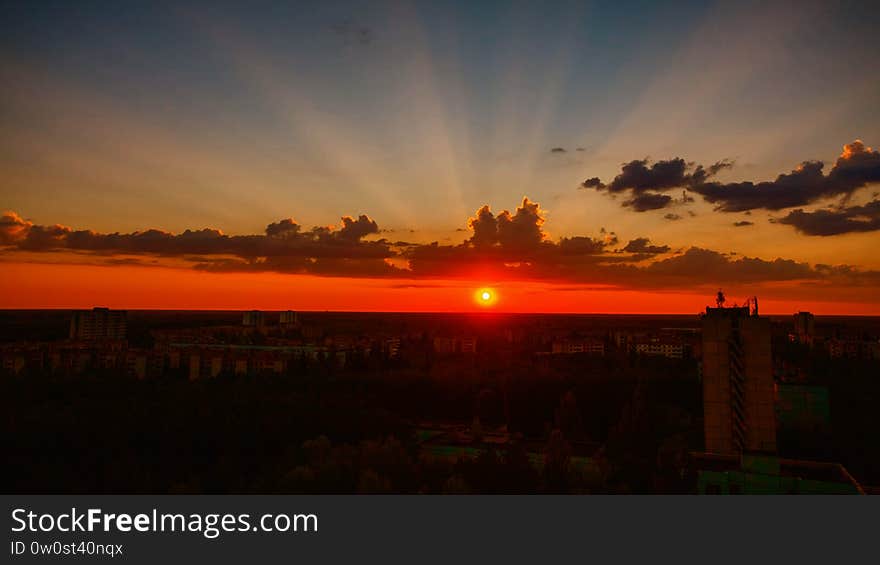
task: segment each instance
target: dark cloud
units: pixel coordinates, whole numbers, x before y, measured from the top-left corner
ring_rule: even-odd
[[[695,166],[680,158],[674,158],[669,160],[665,160],[649,163],[648,159],[634,160],[622,165],[621,173],[616,176],[607,186],[596,178],[589,179],[581,185],[585,188],[595,188],[613,193],[629,191],[636,195],[650,191],[654,192],[688,187],[705,182],[707,178],[713,176],[723,169],[731,167],[732,163],[726,160],[714,164],[707,168],[700,165]]]
[[[646,193],[636,194],[630,199],[623,202],[623,207],[630,207],[636,211],[641,212],[664,208],[670,204],[673,200],[671,196],[664,194],[644,192]]]
[[[806,212],[802,209],[797,209],[788,213],[785,217],[775,220],[776,223],[791,225],[798,231],[807,235],[818,236],[829,236],[855,232],[880,231],[880,200],[874,200],[864,205],[850,206],[832,210],[822,209],[811,212]]]
[[[298,273],[329,276],[416,279],[507,280],[536,280],[560,283],[639,289],[713,288],[784,281],[801,281],[805,284],[820,285],[870,286],[880,284],[880,273],[849,266],[812,265],[780,258],[768,261],[694,247],[672,254],[669,246],[654,243],[647,237],[632,238],[620,249],[617,234],[601,227],[596,236],[579,235],[553,239],[544,229],[545,213],[539,204],[525,197],[517,208],[494,213],[489,206],[482,206],[467,223],[472,235],[460,244],[422,244],[366,239],[382,232],[369,216],[343,217],[339,226],[306,228],[289,218],[270,223],[262,234],[228,235],[216,229],[187,230],[177,234],[155,229],[126,233],[101,233],[58,225],[38,225],[10,211],[0,216],[0,254],[23,253],[22,260],[32,260],[28,254],[44,252],[68,252],[97,255],[106,264],[151,264],[172,257],[203,271],[220,272],[232,271]],[[845,222],[876,222],[878,205],[874,203],[826,213],[847,215]],[[801,222],[801,216],[790,216],[778,221]],[[817,231],[813,226],[798,229]]]
[[[771,281],[785,281],[813,279],[820,277],[820,273],[807,263],[779,258],[769,261],[758,258],[743,257],[734,259],[724,253],[697,247],[691,247],[685,253],[656,262],[645,268],[648,274],[660,280],[664,278],[667,284],[677,281],[684,285],[687,281],[695,282],[699,281],[703,282],[716,281],[719,286],[729,283],[755,283]]]
[[[666,245],[659,246],[650,244],[650,240],[643,237],[630,240],[622,250],[624,252],[635,253],[658,254],[667,253],[670,251],[670,247]]]
[[[293,219],[285,219],[269,224],[262,235],[227,235],[216,229],[187,230],[178,234],[152,229],[129,233],[100,233],[89,230],[77,230],[61,225],[43,226],[24,220],[12,211],[0,216],[0,244],[14,250],[34,252],[68,251],[126,255],[137,254],[190,258],[207,269],[236,266],[261,267],[266,270],[318,272],[334,261],[383,261],[395,255],[386,240],[366,241],[362,238],[379,232],[376,222],[363,214],[357,218],[343,217],[341,228],[317,227],[304,231]],[[198,258],[207,256],[226,256],[210,262]]]
[[[560,147],[554,147],[550,149],[551,154],[552,153],[565,153],[568,151],[564,148]]]
[[[715,205],[717,210],[723,212],[745,212],[756,209],[779,210],[812,204],[820,200],[840,196],[848,198],[856,191],[870,184],[880,182],[880,154],[858,140],[844,146],[843,151],[826,175],[822,161],[807,160],[791,172],[778,175],[774,180],[757,182],[749,181],[722,183],[711,179],[720,171],[732,166],[732,161],[724,160],[707,167],[690,163],[681,158],[676,158],[649,163],[647,159],[632,161],[623,165],[620,173],[607,185],[595,177],[582,182],[582,188],[618,193],[627,192],[631,197],[622,203],[638,212],[669,206],[674,201],[661,199],[659,194],[672,190],[684,189],[699,195],[706,201]],[[688,201],[691,197],[685,194],[684,200]]]
[[[648,165],[648,160],[634,160],[624,164],[620,172],[606,188],[610,192],[619,192],[630,190],[637,194],[650,190],[660,190],[684,186],[688,183],[689,176],[685,174],[688,166],[683,159],[678,158],[670,160],[661,161]]]
[[[661,192],[673,189],[687,188],[702,183],[721,170],[732,166],[731,161],[720,161],[706,168],[701,165],[696,166],[678,158],[650,163],[648,159],[634,160],[622,165],[621,172],[607,185],[596,176],[581,182],[581,188],[605,191],[611,194],[627,193],[631,196],[622,203],[623,207],[629,207],[638,212],[660,209],[670,205],[675,201],[672,197]],[[684,191],[682,197],[682,203],[692,202],[693,198]]]
[[[605,186],[598,177],[593,177],[588,179],[587,179],[581,183],[581,187],[587,189],[591,188],[600,189],[600,190],[605,188]]]
[[[664,219],[671,221],[674,221],[682,219],[680,215],[672,213],[668,213],[664,215]]]
[[[519,251],[533,248],[543,242],[545,238],[543,230],[544,216],[539,204],[531,202],[528,198],[524,198],[521,204],[512,215],[507,209],[494,216],[489,206],[484,206],[479,209],[474,217],[469,220],[468,225],[473,232],[472,237],[466,242],[476,247],[482,247],[498,245],[504,248]]]
[[[578,152],[584,152],[587,150],[583,147],[577,147],[576,150]]]
[[[750,221],[746,221],[744,220],[742,221],[737,221],[733,223],[734,228],[735,227],[743,227],[750,226],[754,225],[754,223]]]

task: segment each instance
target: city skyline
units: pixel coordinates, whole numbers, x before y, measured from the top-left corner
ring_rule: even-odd
[[[0,203],[0,308],[226,309],[469,312],[697,313],[720,287],[734,302],[758,295],[765,313],[880,315],[880,255],[876,252],[880,222],[880,116],[874,111],[880,88],[875,75],[877,12],[857,3],[687,3],[622,7],[603,3],[511,4],[334,2],[295,7],[268,2],[247,9],[227,3],[132,3],[121,9],[100,2],[83,6],[13,6],[4,20],[0,74],[4,79]],[[493,300],[476,299],[487,288]]]

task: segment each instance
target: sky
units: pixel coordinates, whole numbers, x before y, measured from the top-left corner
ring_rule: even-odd
[[[0,14],[0,308],[68,308],[72,307],[460,311],[487,308],[473,299],[476,289],[492,288],[492,310],[519,312],[698,312],[722,287],[733,302],[757,295],[765,312],[880,315],[880,151],[879,11],[868,2],[256,2],[4,2]]]

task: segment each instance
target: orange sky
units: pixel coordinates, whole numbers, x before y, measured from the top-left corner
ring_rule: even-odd
[[[94,307],[424,311],[475,310],[474,291],[484,285],[498,288],[497,311],[566,312],[697,312],[722,284],[732,302],[757,294],[765,312],[787,313],[804,309],[827,314],[879,314],[880,150],[879,82],[875,20],[846,5],[700,4],[640,6],[640,19],[615,3],[540,4],[430,3],[339,4],[309,10],[283,5],[269,11],[222,3],[158,15],[153,5],[129,6],[125,20],[100,7],[59,2],[43,10],[12,10],[0,22],[5,49],[0,54],[0,176],[0,308]],[[493,212],[479,234],[469,223],[485,205]],[[596,281],[611,282],[627,290],[595,287]]]
[[[266,273],[205,273],[182,269],[155,267],[20,263],[4,263],[0,286],[0,308],[89,308],[97,305],[129,309],[229,309],[379,311],[463,311],[484,310],[473,299],[477,288],[491,287],[499,298],[492,308],[501,312],[697,313],[710,303],[713,293],[651,292],[595,289],[579,290],[572,286],[543,283],[514,283],[446,281],[425,281],[334,278]],[[869,303],[761,298],[761,311],[770,314],[787,314],[800,310],[808,310],[818,314],[862,315],[880,315],[880,305]],[[728,293],[731,301],[744,299],[733,289]],[[786,289],[771,291],[775,295],[785,295]]]

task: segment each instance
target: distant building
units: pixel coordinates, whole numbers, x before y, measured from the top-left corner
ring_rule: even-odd
[[[330,363],[336,368],[344,367],[349,351],[313,345],[248,345],[226,344],[195,344],[173,343],[167,346],[168,369],[181,370],[192,380],[210,377],[216,377],[221,374],[246,375],[285,373],[293,365],[299,365],[303,362],[317,362],[323,360]]]
[[[793,315],[793,324],[794,328],[793,337],[798,343],[809,345],[813,343],[815,332],[815,317],[809,312],[799,312]]]
[[[400,338],[391,338],[384,341],[384,351],[388,358],[398,358],[400,354],[401,341]]]
[[[704,427],[706,452],[736,455],[745,452],[776,452],[776,431],[774,405],[775,386],[772,371],[770,320],[758,316],[756,306],[753,310],[748,307],[723,308],[723,300],[719,300],[719,308],[707,308],[702,320],[702,368],[704,395]]]
[[[258,310],[254,310],[243,312],[242,325],[247,327],[262,328],[265,326],[265,313]]]
[[[433,347],[435,352],[441,354],[468,353],[475,353],[477,346],[477,339],[474,337],[438,337],[433,338]]]
[[[297,312],[289,310],[280,313],[279,324],[283,326],[298,326],[298,317]]]
[[[829,356],[833,358],[840,358],[869,360],[880,359],[880,343],[875,340],[864,340],[852,337],[848,338],[832,338],[824,340],[824,345]]]
[[[90,310],[76,310],[72,312],[69,335],[70,339],[90,341],[95,340],[122,340],[126,339],[127,321],[127,312],[122,310],[111,310],[107,308],[94,308]]]
[[[605,345],[604,341],[596,339],[564,339],[560,340],[556,340],[552,343],[551,350],[552,354],[575,354],[584,353],[601,356],[605,354]]]
[[[460,353],[476,353],[477,342],[476,338],[470,337],[458,339]]]
[[[653,336],[645,338],[637,338],[634,342],[633,350],[639,355],[661,356],[673,359],[681,359],[685,357],[685,346],[682,340],[673,336]]]

